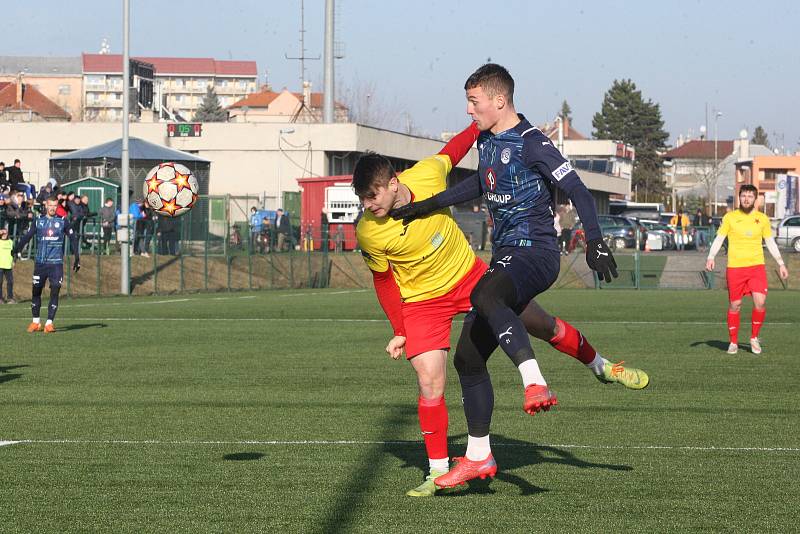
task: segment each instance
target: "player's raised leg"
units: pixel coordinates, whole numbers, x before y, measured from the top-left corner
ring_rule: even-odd
[[[612,363],[598,353],[581,332],[569,323],[559,318],[550,315],[532,299],[520,316],[528,332],[535,337],[548,341],[554,348],[580,361],[589,369],[598,380],[604,383],[619,383],[630,389],[644,389],[649,383],[649,376],[642,370],[622,365],[624,362]]]
[[[494,392],[486,364],[488,358],[498,345],[487,321],[471,311],[465,319],[454,361],[461,385],[464,410],[467,422],[468,434],[467,450],[465,456],[457,459],[452,469],[446,474],[434,479],[438,487],[451,487],[462,484],[470,479],[492,477],[496,474],[497,466],[492,454],[489,435],[494,403]]]
[[[523,384],[525,398],[523,404],[524,411],[532,415],[541,410],[547,410],[557,404],[556,396],[548,387],[537,362],[525,326],[514,309],[524,306],[527,301],[520,305],[521,299],[511,275],[505,270],[517,259],[499,252],[488,270],[478,283],[472,293],[471,299],[475,310],[485,321],[499,345],[519,370]]]
[[[449,470],[449,461],[447,435],[449,420],[444,395],[444,391],[446,383],[446,358],[447,352],[443,350],[433,350],[412,357],[410,361],[417,375],[419,388],[418,407],[419,422],[429,462],[429,474],[421,485],[407,492],[407,495],[416,497],[433,496],[436,490],[434,479]]]

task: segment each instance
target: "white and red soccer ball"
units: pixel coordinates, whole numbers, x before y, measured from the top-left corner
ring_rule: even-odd
[[[144,194],[147,204],[160,215],[170,217],[177,217],[189,211],[197,203],[199,188],[197,179],[187,167],[178,163],[169,162],[160,164],[149,171],[144,182]]]

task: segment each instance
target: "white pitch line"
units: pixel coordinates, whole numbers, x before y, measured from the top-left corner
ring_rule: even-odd
[[[0,446],[19,444],[30,444],[35,445],[46,444],[81,444],[120,445],[261,445],[268,446],[315,445],[332,446],[341,445],[345,446],[354,445],[409,445],[418,446],[420,442],[409,440],[200,440],[196,441],[186,440],[126,440],[56,439],[20,439],[14,440],[0,441]],[[564,444],[510,443],[499,442],[491,444],[496,447],[521,448],[546,448],[569,449],[604,450],[655,450],[745,452],[800,452],[800,447],[744,447],[722,446],[660,445],[598,445]]]
[[[281,298],[289,298],[302,296],[323,295],[336,295],[356,293],[363,293],[369,290],[364,289],[359,290],[350,290],[331,292],[320,292],[300,293],[296,293],[284,294],[278,296]]]

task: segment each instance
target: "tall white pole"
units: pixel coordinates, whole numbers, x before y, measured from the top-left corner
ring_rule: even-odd
[[[121,183],[122,193],[120,209],[123,223],[120,227],[118,234],[121,238],[121,266],[120,270],[121,286],[121,294],[130,295],[130,246],[131,236],[129,206],[129,137],[130,85],[130,34],[130,0],[123,0],[123,125],[121,159],[122,172]]]
[[[326,0],[325,5],[324,63],[323,114],[323,123],[332,123],[335,121],[334,104],[334,0]]]

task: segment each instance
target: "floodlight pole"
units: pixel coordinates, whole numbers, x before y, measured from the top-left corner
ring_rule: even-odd
[[[121,257],[120,267],[121,293],[125,295],[130,295],[130,250],[131,234],[130,230],[129,165],[129,137],[130,85],[130,53],[129,49],[130,43],[130,0],[123,0],[123,124],[121,158],[121,190],[122,188],[120,227],[118,233],[120,243]]]
[[[334,0],[326,0],[325,5],[324,64],[323,115],[323,122],[329,124],[335,122],[334,96]]]

